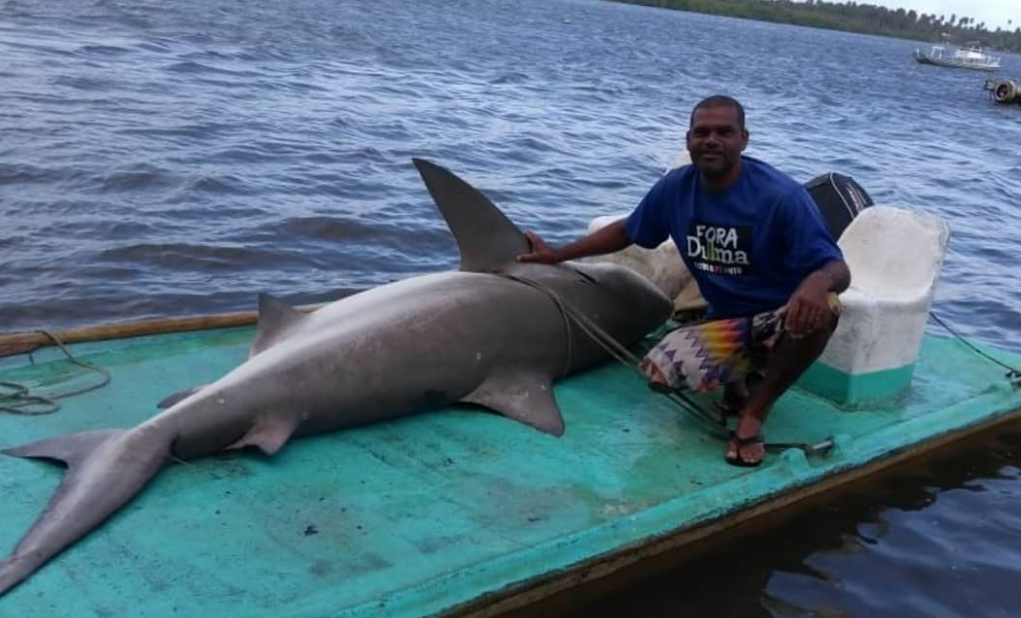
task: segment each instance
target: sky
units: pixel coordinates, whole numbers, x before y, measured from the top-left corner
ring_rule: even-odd
[[[956,14],[958,18],[965,16],[976,18],[976,23],[985,22],[987,30],[993,31],[998,27],[1013,30],[1021,25],[1021,0],[858,0],[860,4],[873,4],[887,7],[893,9],[901,8],[927,14],[944,15],[948,21],[952,14]],[[1012,20],[1013,24],[1008,26],[1008,20]]]

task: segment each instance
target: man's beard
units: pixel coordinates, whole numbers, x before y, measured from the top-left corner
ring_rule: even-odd
[[[697,169],[707,178],[721,178],[727,176],[735,167],[736,163],[728,159],[722,155],[720,155],[719,163],[712,165],[699,164],[699,156],[695,157],[694,163]]]

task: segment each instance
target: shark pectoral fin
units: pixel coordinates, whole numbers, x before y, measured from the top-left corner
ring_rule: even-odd
[[[280,450],[293,434],[298,424],[295,420],[290,419],[279,416],[265,416],[259,418],[251,429],[241,438],[227,447],[227,450],[238,449],[250,446],[256,446],[267,455],[273,455]]]
[[[81,463],[101,444],[111,437],[120,434],[124,430],[100,430],[79,433],[47,439],[3,450],[4,454],[18,457],[49,460],[65,463],[70,467]]]
[[[466,182],[448,170],[425,160],[414,158],[413,161],[457,243],[461,254],[460,270],[470,272],[491,272],[501,266],[515,261],[517,256],[529,251],[530,241],[489,199]]]
[[[541,431],[558,437],[563,434],[565,426],[560,410],[553,396],[551,378],[538,372],[518,371],[509,371],[492,376],[469,395],[460,401],[482,405],[504,416],[531,426]]]
[[[157,407],[160,409],[167,409],[196,393],[207,385],[201,385],[183,390],[172,394],[166,397],[157,403]]]
[[[260,294],[258,298],[258,319],[257,336],[251,345],[249,359],[286,338],[288,332],[297,324],[308,318],[306,314],[300,312],[278,299],[268,294]]]

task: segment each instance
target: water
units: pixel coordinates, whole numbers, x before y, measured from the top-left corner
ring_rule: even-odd
[[[855,176],[879,203],[933,212],[951,221],[953,238],[935,307],[967,336],[1021,351],[1021,292],[1013,264],[1016,204],[1021,191],[1021,108],[996,106],[980,91],[985,75],[920,66],[911,59],[912,42],[579,0],[360,2],[348,0],[120,2],[0,0],[0,331],[248,309],[263,290],[297,303],[322,301],[397,279],[456,266],[456,250],[409,161],[419,155],[450,167],[488,193],[514,221],[559,243],[571,240],[594,216],[630,210],[681,147],[689,109],[700,97],[723,90],[747,103],[752,153],[805,180],[830,169]],[[761,542],[749,560],[736,555],[716,569],[668,574],[665,586],[635,589],[617,608],[654,594],[646,616],[669,616],[686,607],[723,614],[672,594],[679,589],[726,598],[757,616],[1014,615],[1021,601],[1003,581],[1021,576],[1021,552],[1010,543],[1021,527],[1010,506],[1021,493],[1017,455],[997,442],[977,457],[973,476],[945,470],[904,480],[905,489],[863,498],[856,508],[841,502],[787,534],[790,543]],[[1001,75],[1021,76],[1021,57],[1007,55]],[[904,493],[932,497],[906,510],[899,501]]]
[[[1019,555],[1016,540],[1021,528],[1015,507],[1021,498],[1021,424],[997,437],[956,451],[948,457],[903,468],[881,478],[762,532],[715,545],[711,553],[584,608],[568,618],[660,618],[685,616],[723,618],[844,618],[923,617],[1012,618],[1018,615],[1021,599],[1017,589]]]

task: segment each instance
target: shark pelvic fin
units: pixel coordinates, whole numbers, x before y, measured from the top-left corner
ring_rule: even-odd
[[[551,379],[547,376],[535,371],[520,370],[502,372],[490,377],[472,393],[465,397],[461,401],[482,405],[504,416],[531,426],[541,431],[558,437],[563,434],[565,427],[560,410],[553,396]]]
[[[258,298],[258,325],[256,337],[252,344],[250,351],[250,358],[256,355],[286,338],[295,326],[308,318],[306,314],[300,312],[278,299],[268,294],[260,294]]]
[[[258,419],[253,427],[241,438],[227,447],[227,450],[239,449],[249,446],[256,446],[267,455],[272,456],[283,447],[293,434],[298,424],[295,420],[278,416],[265,416]]]
[[[470,272],[491,272],[506,264],[514,262],[517,256],[529,251],[530,243],[525,235],[484,195],[447,169],[416,157],[413,161],[457,243],[461,254],[460,270]]]

